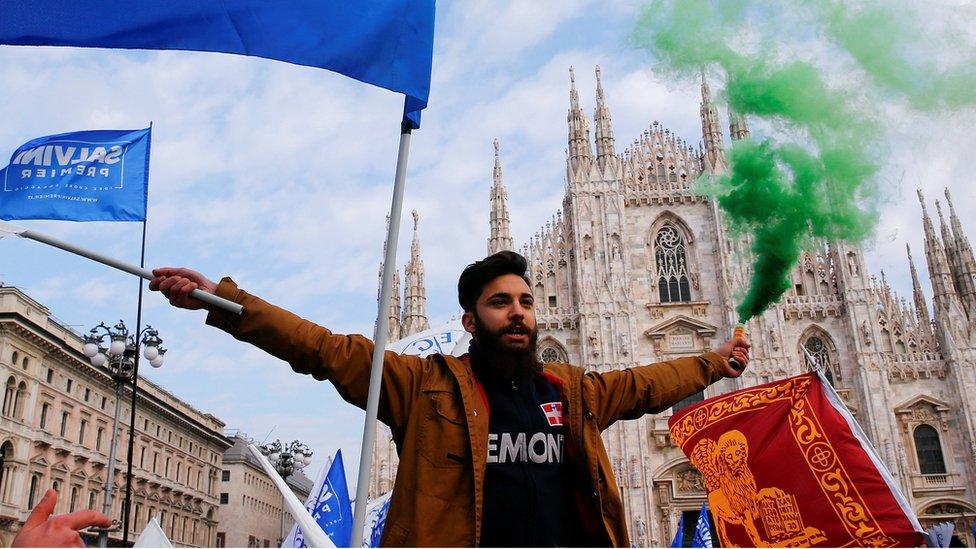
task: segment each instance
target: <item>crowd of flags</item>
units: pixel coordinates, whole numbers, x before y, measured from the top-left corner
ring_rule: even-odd
[[[353,535],[353,513],[341,451],[339,449],[332,460],[323,467],[305,503],[306,508],[332,541],[336,547],[350,547]],[[391,495],[387,493],[367,503],[367,527],[362,538],[362,547],[378,547]],[[301,530],[296,523],[282,543],[282,547],[306,548]]]

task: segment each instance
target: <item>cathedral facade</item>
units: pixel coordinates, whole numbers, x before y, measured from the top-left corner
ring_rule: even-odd
[[[804,253],[792,274],[793,288],[774,306],[748,323],[752,345],[752,363],[740,379],[721,381],[665,412],[615,424],[603,434],[634,542],[641,546],[669,545],[684,512],[692,524],[706,496],[701,475],[670,441],[666,422],[676,410],[696,400],[810,371],[812,355],[873,442],[924,527],[951,520],[963,541],[973,544],[971,526],[976,517],[976,413],[968,395],[976,393],[976,260],[947,191],[948,222],[937,200],[938,232],[919,193],[925,240],[913,243],[927,261],[933,300],[926,300],[910,249],[907,257],[914,288],[911,301],[899,297],[885,281],[869,274],[862,249],[831,241]],[[571,68],[565,191],[562,208],[519,249],[528,258],[539,327],[540,360],[568,362],[598,373],[705,352],[730,337],[736,316],[734,308],[750,276],[748,245],[730,236],[715,201],[694,191],[699,175],[726,171],[725,136],[706,80],[701,85],[702,146],[692,147],[656,121],[620,153],[616,148],[610,111],[597,68],[596,106],[591,120],[583,113]],[[499,146],[496,140],[487,252],[513,248]],[[373,494],[392,488],[396,454],[386,432],[377,441]],[[729,112],[731,141],[750,137],[745,119]],[[391,336],[394,318],[406,320],[406,312],[391,311]]]

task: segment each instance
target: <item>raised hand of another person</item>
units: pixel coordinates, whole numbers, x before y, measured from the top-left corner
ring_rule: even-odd
[[[165,267],[154,269],[153,273],[155,277],[149,284],[149,289],[153,291],[159,291],[176,307],[193,310],[200,309],[206,306],[203,302],[189,295],[195,288],[214,295],[217,286],[214,282],[208,279],[198,272],[187,268],[177,268]]]
[[[747,338],[743,336],[730,339],[717,348],[715,352],[726,359],[724,366],[724,371],[725,377],[735,378],[740,376],[749,362],[749,349],[752,347]],[[742,366],[742,370],[738,370],[732,366],[728,362],[730,358],[734,358]]]
[[[93,526],[107,528],[111,526],[112,522],[110,518],[100,513],[90,510],[83,510],[61,515],[51,516],[57,502],[57,492],[52,489],[48,489],[29,515],[20,531],[13,540],[12,547],[86,547],[78,531]]]

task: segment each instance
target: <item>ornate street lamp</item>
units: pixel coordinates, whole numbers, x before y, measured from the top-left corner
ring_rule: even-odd
[[[287,481],[287,477],[302,469],[311,463],[312,451],[303,443],[297,440],[285,445],[279,439],[272,443],[260,446],[261,451],[269,460],[283,480]],[[280,516],[279,539],[278,546],[284,542],[284,502],[282,506]]]
[[[116,399],[103,506],[103,514],[107,515],[111,514],[116,458],[118,426],[125,384],[132,381],[140,340],[143,347],[143,355],[155,369],[161,367],[166,350],[160,347],[162,341],[157,331],[148,325],[139,334],[131,334],[121,319],[115,326],[109,327],[103,322],[91,329],[89,335],[85,336],[83,352],[96,368],[106,368],[115,385]],[[108,530],[104,529],[99,532],[99,547],[107,547]]]

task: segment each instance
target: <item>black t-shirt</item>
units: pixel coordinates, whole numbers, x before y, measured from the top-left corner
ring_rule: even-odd
[[[531,380],[519,383],[493,378],[483,379],[483,385],[489,405],[489,433],[482,516],[481,545],[488,547],[541,547],[566,546],[581,542],[576,533],[579,520],[572,514],[570,499],[571,467],[566,458],[566,429],[563,423],[562,404],[558,388],[539,375],[533,375]]]

